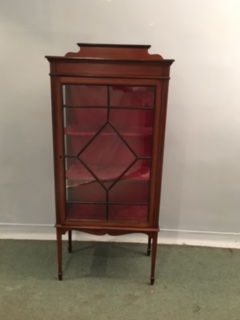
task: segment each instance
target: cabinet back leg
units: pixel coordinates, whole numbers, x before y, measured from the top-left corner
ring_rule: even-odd
[[[151,261],[151,271],[150,282],[152,286],[154,284],[155,276],[155,267],[156,261],[157,245],[157,241],[158,235],[157,233],[153,235],[152,240],[152,244]]]
[[[72,232],[70,229],[68,232],[68,252],[71,253],[72,251]]]
[[[148,236],[148,244],[147,251],[147,255],[150,256],[151,252],[151,243],[152,239],[151,236]]]
[[[57,250],[58,266],[58,279],[61,280],[62,280],[62,234],[61,230],[57,228],[56,232],[57,236]]]

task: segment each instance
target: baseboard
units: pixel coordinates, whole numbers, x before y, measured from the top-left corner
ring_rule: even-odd
[[[222,232],[191,230],[162,229],[158,236],[158,244],[185,245],[228,248],[240,248],[240,233]],[[0,223],[0,239],[37,240],[55,240],[56,238],[55,229],[53,225],[47,224],[24,224]],[[147,242],[146,235],[140,234],[133,234],[121,236],[95,236],[77,232],[73,232],[73,240],[82,241],[103,241],[122,242],[145,243]]]

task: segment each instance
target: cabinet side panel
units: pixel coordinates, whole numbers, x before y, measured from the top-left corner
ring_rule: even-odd
[[[161,190],[162,177],[163,163],[164,151],[165,129],[166,124],[167,104],[167,100],[169,80],[160,80],[157,87],[156,102],[155,117],[154,121],[153,156],[152,180],[151,191],[150,212],[152,212],[152,227],[158,227],[159,221],[160,200]]]
[[[63,160],[63,125],[62,113],[61,109],[62,101],[61,87],[59,83],[59,79],[56,77],[51,77],[51,86],[52,108],[52,115],[53,137],[53,145],[54,167],[55,194],[56,224],[62,224],[64,220],[65,204],[64,183],[65,177],[64,179]]]

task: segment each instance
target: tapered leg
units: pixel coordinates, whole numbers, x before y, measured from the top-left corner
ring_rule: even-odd
[[[155,267],[156,261],[157,245],[157,238],[158,234],[157,233],[153,235],[152,240],[152,245],[151,262],[151,271],[150,282],[152,286],[154,284],[155,276]]]
[[[68,232],[68,252],[71,253],[72,251],[72,232],[70,229]]]
[[[62,280],[62,235],[61,230],[57,228],[57,250],[58,266],[58,279],[61,280]]]
[[[147,255],[150,256],[151,252],[151,243],[152,239],[151,236],[148,236],[148,242]]]

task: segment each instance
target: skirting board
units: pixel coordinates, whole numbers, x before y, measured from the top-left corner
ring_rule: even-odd
[[[208,231],[186,230],[162,229],[159,233],[158,240],[158,244],[177,245],[182,245],[203,246],[210,247],[233,248],[240,249],[240,233],[214,232]],[[56,235],[54,225],[38,224],[24,224],[0,223],[0,239],[36,240],[56,240]],[[80,241],[98,241],[121,242],[147,243],[146,235],[142,234],[133,234],[121,236],[95,236],[79,232],[73,232],[73,240]],[[67,239],[67,236],[63,236],[63,239]]]

